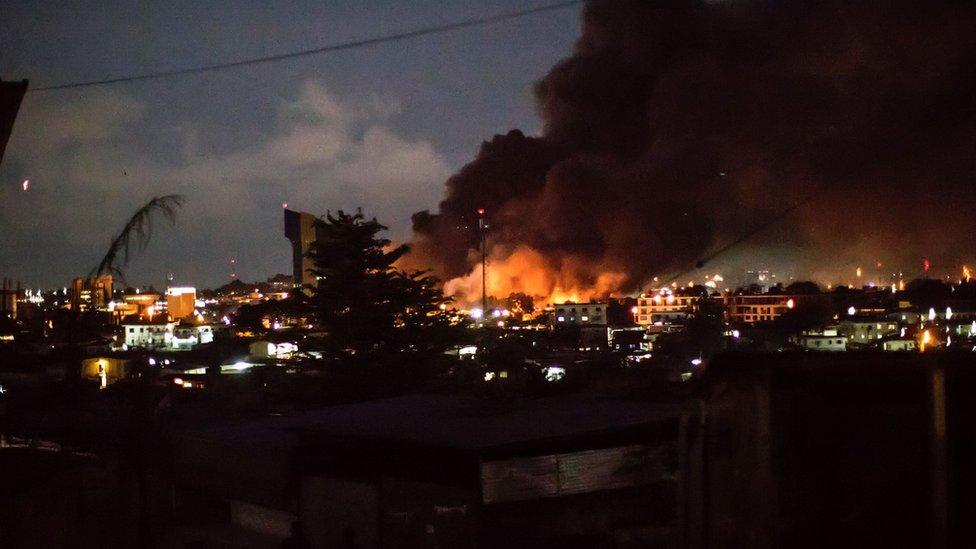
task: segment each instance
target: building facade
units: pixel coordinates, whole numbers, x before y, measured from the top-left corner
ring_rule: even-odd
[[[82,311],[106,308],[112,300],[113,294],[113,277],[109,274],[105,274],[90,278],[76,277],[71,281],[70,308],[77,311]]]
[[[730,322],[748,324],[772,321],[787,311],[795,307],[797,300],[796,296],[781,294],[744,294],[740,295],[732,295],[725,298],[726,311]]]
[[[577,326],[607,326],[607,303],[564,303],[554,305],[554,319],[556,327]]]
[[[653,294],[641,294],[638,298],[635,322],[640,325],[659,325],[682,324],[697,310],[697,303],[701,296],[692,296],[676,295],[672,293],[655,293]]]
[[[295,288],[299,288],[306,293],[310,293],[309,286],[314,286],[316,282],[315,276],[312,272],[315,263],[308,256],[308,251],[317,238],[316,217],[310,213],[300,212],[284,209],[284,229],[285,235],[291,243],[292,249],[293,275]]]
[[[162,320],[142,320],[123,323],[122,325],[125,337],[125,345],[130,348],[163,349],[169,347],[173,336],[173,331],[175,324],[164,319]]]
[[[195,310],[196,296],[196,290],[192,287],[169,287],[166,292],[167,312],[170,318],[174,320],[178,320],[193,315]]]

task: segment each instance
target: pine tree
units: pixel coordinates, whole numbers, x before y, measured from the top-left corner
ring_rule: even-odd
[[[310,287],[311,294],[308,300],[321,326],[328,335],[327,340],[335,353],[340,356],[429,351],[444,345],[448,323],[442,305],[448,303],[439,289],[439,281],[424,271],[405,272],[395,267],[395,263],[410,250],[407,245],[394,246],[379,234],[388,229],[374,218],[367,220],[360,210],[352,215],[340,210],[317,220],[316,239],[308,252],[314,263],[312,272],[317,282]]]

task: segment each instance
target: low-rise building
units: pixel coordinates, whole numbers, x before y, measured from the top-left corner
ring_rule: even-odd
[[[864,317],[851,317],[840,320],[839,329],[839,333],[848,340],[849,343],[856,344],[869,344],[876,343],[880,340],[899,333],[900,327],[898,323],[893,321],[882,318]]]
[[[828,329],[812,331],[805,331],[794,338],[794,342],[800,347],[806,350],[817,351],[840,352],[846,351],[846,339],[838,333],[837,328],[828,328]]]
[[[209,324],[186,324],[182,322],[179,325],[175,326],[171,343],[171,347],[175,350],[189,350],[199,344],[204,344],[211,343],[214,337],[215,327]]]
[[[607,326],[607,303],[591,302],[593,303],[570,303],[556,304],[554,307],[555,327],[574,326]]]
[[[894,338],[883,341],[882,348],[885,351],[914,351],[918,349],[918,346],[916,340],[911,338]]]
[[[799,300],[803,299],[803,296],[796,296],[785,294],[739,294],[727,296],[725,300],[726,311],[730,321],[734,323],[744,323],[748,324],[773,321],[787,311],[795,307]]]
[[[125,338],[125,345],[130,348],[162,349],[170,346],[173,335],[174,323],[165,318],[161,318],[153,320],[139,319],[123,321],[122,326]]]
[[[704,296],[698,295],[681,295],[666,291],[649,294],[642,294],[638,297],[637,308],[635,315],[635,322],[640,325],[659,325],[682,324],[697,310],[697,302]]]

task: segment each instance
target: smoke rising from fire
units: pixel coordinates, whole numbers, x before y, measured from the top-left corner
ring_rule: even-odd
[[[629,292],[647,285],[652,277],[692,270],[700,260],[757,227],[770,226],[703,267],[753,268],[756,258],[799,273],[831,275],[861,261],[908,268],[927,256],[948,271],[974,259],[976,148],[976,7],[968,3],[722,2],[610,0],[588,2],[583,9],[581,36],[574,51],[536,84],[535,93],[544,128],[542,136],[527,136],[516,129],[485,142],[475,159],[447,181],[446,195],[437,211],[414,214],[414,256],[449,280],[445,289],[468,299],[480,298],[479,237],[475,209],[488,209],[489,293],[500,297],[516,291],[547,298]],[[781,220],[781,214],[799,203],[803,205]]]

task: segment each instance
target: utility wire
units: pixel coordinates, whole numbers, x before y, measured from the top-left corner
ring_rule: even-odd
[[[223,63],[148,73],[107,79],[86,81],[31,88],[27,92],[51,91],[156,79],[230,69],[340,51],[348,50],[380,44],[493,24],[542,13],[566,9],[582,4],[582,0],[569,0],[530,8],[482,17],[474,17],[447,24],[422,28],[404,32],[327,45],[317,48]]]
[[[835,180],[817,188],[814,192],[790,206],[782,210],[775,215],[742,234],[730,242],[711,252],[698,260],[693,268],[679,272],[664,282],[665,285],[675,282],[689,273],[702,268],[708,263],[732,249],[737,247],[768,228],[782,221],[799,209],[820,197],[832,188],[839,180]]]

